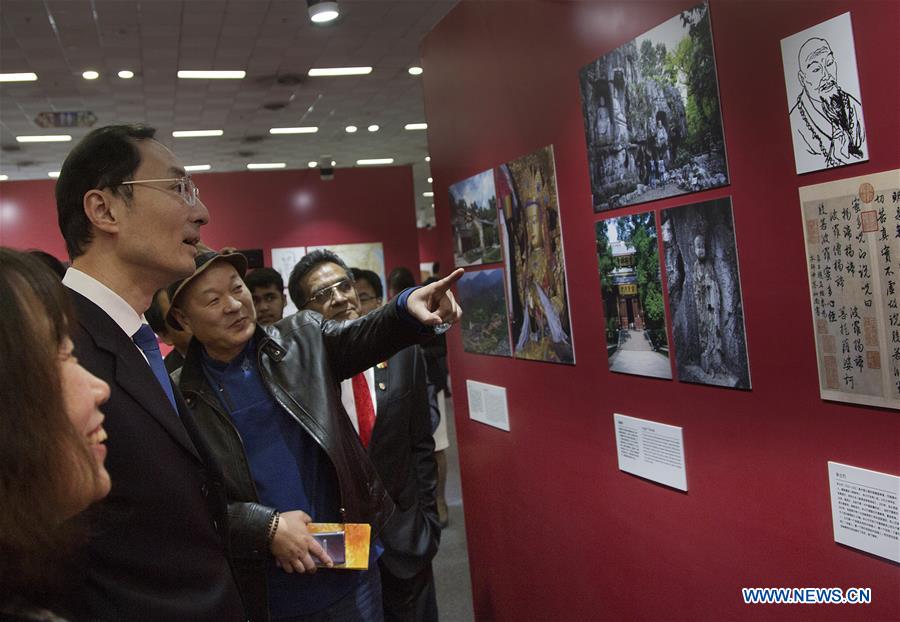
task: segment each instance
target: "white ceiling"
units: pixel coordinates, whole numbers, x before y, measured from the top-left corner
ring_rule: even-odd
[[[245,170],[248,162],[287,162],[287,168],[306,168],[309,161],[331,156],[337,168],[355,166],[356,159],[393,157],[396,164],[412,164],[420,225],[433,221],[432,200],[421,195],[430,190],[426,132],[403,130],[405,123],[425,122],[421,80],[406,70],[420,63],[420,41],[454,6],[457,0],[339,0],[342,16],[332,25],[314,26],[308,19],[305,0],[2,0],[0,7],[0,72],[36,72],[38,82],[0,83],[0,172],[11,180],[47,179],[47,172],[58,170],[70,148],[91,128],[43,129],[33,119],[41,112],[90,111],[97,116],[96,126],[137,121],[157,127],[160,140],[171,147],[185,164],[210,164],[214,172]],[[175,77],[178,69],[239,69],[248,72],[244,80],[186,80]],[[368,76],[308,78],[310,67],[373,66]],[[74,136],[71,143],[18,144],[16,135],[66,133]],[[269,127],[318,125],[317,134],[269,135]],[[222,137],[171,138],[172,130],[223,129]],[[81,77],[84,70],[97,70],[101,78],[89,82]],[[124,68],[136,73],[129,81],[116,76]],[[347,124],[360,127],[354,135],[344,132]],[[374,123],[382,129],[372,134],[365,128]]]

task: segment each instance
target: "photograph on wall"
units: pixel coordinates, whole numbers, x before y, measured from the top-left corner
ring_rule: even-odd
[[[499,237],[499,229],[493,170],[490,169],[450,186],[449,193],[454,250],[454,262],[456,267],[495,263],[502,261]]]
[[[900,169],[799,188],[802,212],[820,392],[823,399],[900,409],[900,255]]]
[[[742,389],[751,389],[734,224],[730,197],[726,197],[661,211],[661,235],[663,240],[669,308],[669,320],[672,324],[677,377],[680,381]]]
[[[272,262],[271,266],[281,275],[285,286],[285,294],[287,298],[286,304],[283,311],[283,317],[287,317],[296,313],[297,309],[293,302],[287,294],[287,288],[291,272],[296,264],[307,252],[306,247],[297,246],[299,247],[291,247],[273,248],[271,252]]]
[[[719,94],[708,5],[704,3],[690,8],[583,67],[580,71],[580,83],[593,204],[595,212],[727,185],[729,181],[719,100]]]
[[[386,297],[387,292],[383,245],[380,241],[372,243],[336,244],[320,246],[307,246],[307,252],[322,249],[330,250],[339,256],[349,268],[359,268],[373,271],[379,276]]]
[[[517,358],[540,361],[575,364],[575,357],[572,337],[554,159],[552,145],[497,167],[495,174],[495,183],[500,211],[502,245],[504,246],[513,355]]]
[[[798,174],[868,161],[868,153],[850,12],[848,12],[781,40],[782,57],[796,169]]]
[[[606,325],[605,330],[610,371],[661,378],[672,379],[672,374],[665,320],[665,311],[656,226],[653,211],[596,222],[596,244]]]
[[[504,356],[511,356],[511,353],[503,268],[467,271],[456,284],[460,306],[466,311],[460,321],[464,350],[471,353]]]

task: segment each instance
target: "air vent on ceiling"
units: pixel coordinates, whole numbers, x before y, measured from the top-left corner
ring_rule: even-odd
[[[27,167],[35,166],[41,163],[39,161],[27,160],[24,160],[16,162],[16,166],[20,168]]]
[[[286,86],[295,86],[300,84],[305,81],[305,77],[299,74],[284,74],[277,76],[276,81],[279,85]]]
[[[18,152],[22,149],[20,145],[14,144],[7,145],[3,145],[0,148],[3,152]]]
[[[242,142],[247,144],[251,144],[258,143],[265,140],[266,136],[262,135],[247,135],[242,138]]]
[[[241,150],[235,153],[237,155],[243,158],[248,158],[256,155],[257,152],[248,150]]]
[[[263,104],[263,108],[270,111],[275,111],[283,109],[288,106],[286,102],[270,102]]]

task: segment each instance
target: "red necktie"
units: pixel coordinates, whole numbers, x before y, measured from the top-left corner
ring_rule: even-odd
[[[364,373],[360,373],[352,377],[352,384],[360,437],[363,446],[367,448],[369,444],[375,420],[375,412],[368,386]]]

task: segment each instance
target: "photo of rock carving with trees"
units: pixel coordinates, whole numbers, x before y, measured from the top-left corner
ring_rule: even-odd
[[[672,324],[677,375],[680,381],[744,389],[751,389],[735,234],[730,198],[727,197],[661,211],[661,234],[663,239],[670,320]]]
[[[594,212],[598,212],[644,202],[727,185],[729,181],[708,6],[704,3],[687,10],[583,67],[579,73]]]

